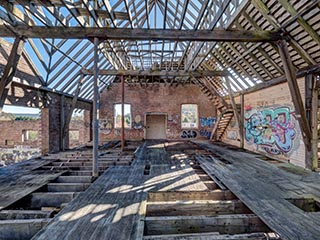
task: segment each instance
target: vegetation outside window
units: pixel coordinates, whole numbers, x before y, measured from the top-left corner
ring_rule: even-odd
[[[114,128],[121,128],[121,115],[122,117],[121,108],[121,104],[115,104],[114,107]],[[124,127],[127,128],[131,128],[131,105],[129,104],[124,104]]]

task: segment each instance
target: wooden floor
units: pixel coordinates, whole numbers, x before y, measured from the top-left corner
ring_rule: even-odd
[[[204,158],[200,159],[201,166],[208,174],[218,178],[242,201],[268,225],[273,230],[280,234],[283,239],[297,239],[320,240],[320,231],[319,227],[320,219],[320,212],[307,212],[302,210],[289,202],[288,199],[316,199],[320,204],[320,177],[319,173],[311,172],[285,163],[271,164],[277,161],[265,161],[267,158],[251,153],[242,151],[232,148],[227,149],[226,146],[216,145],[206,142],[198,142],[198,145],[213,152],[217,156],[209,159]],[[314,209],[320,211],[320,205],[315,205]]]
[[[291,204],[287,199],[311,198],[319,200],[320,190],[320,175],[286,164],[277,164],[259,155],[207,142],[186,142],[148,141],[141,144],[135,153],[135,159],[130,166],[111,166],[84,192],[70,202],[41,230],[32,238],[37,240],[84,239],[217,239],[280,239],[264,233],[275,231],[280,234],[282,239],[301,239],[305,240],[320,239],[320,232],[318,228],[320,217],[319,212],[306,212]],[[15,184],[12,170],[8,174],[16,191],[24,187],[20,185],[25,174],[46,164],[46,160],[40,160],[34,166],[22,164]],[[41,179],[37,177],[30,178],[24,186],[29,192],[28,183],[38,181],[42,184],[55,176],[45,175]],[[201,234],[194,233],[194,225],[206,231]],[[0,199],[0,203],[4,206],[13,201],[6,202],[6,198]],[[244,232],[234,236],[232,232],[236,229]],[[179,234],[182,230],[189,234],[185,235]],[[176,217],[175,212],[179,213],[183,217]],[[264,221],[269,227],[264,226],[260,219]],[[201,171],[209,174],[204,176]],[[234,196],[229,190],[233,192],[239,199]],[[195,166],[195,161],[201,164]],[[320,210],[320,206],[313,207]],[[240,226],[247,223],[245,227]]]
[[[39,232],[33,239],[42,240],[81,239],[87,240],[102,239],[142,239],[144,227],[140,228],[139,223],[144,217],[146,206],[147,196],[147,192],[154,191],[200,191],[208,189],[193,170],[189,164],[182,164],[189,159],[170,159],[167,155],[165,144],[158,141],[155,142],[149,141],[148,144],[144,143],[136,154],[136,158],[131,166],[117,166],[111,167],[101,176],[84,192],[66,206],[53,220],[50,224]],[[146,171],[146,165],[150,166],[149,171]],[[180,164],[169,164],[175,162]]]
[[[8,167],[0,168],[0,210],[6,207],[39,188],[47,183],[51,180],[57,178],[63,172],[35,170],[38,168],[51,162],[53,160],[39,159],[30,160],[9,166]]]

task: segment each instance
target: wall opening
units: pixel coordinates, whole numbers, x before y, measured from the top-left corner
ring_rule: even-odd
[[[320,202],[315,200],[314,198],[291,198],[289,199],[285,199],[287,200],[294,205],[302,210],[306,212],[319,212],[320,210]]]
[[[5,105],[2,112],[0,114],[0,166],[6,166],[32,158],[40,156],[41,136],[41,116],[39,108],[23,107],[9,105]]]
[[[121,119],[122,115],[121,106],[123,104],[115,104],[114,107],[114,128],[121,128]],[[124,104],[124,127],[127,128],[131,128],[131,105],[129,104]]]
[[[39,140],[38,139],[39,131],[37,130],[22,130],[22,142],[29,142],[27,141],[31,142]]]
[[[79,130],[69,130],[69,140],[72,141],[78,141],[79,143],[80,138],[80,134]]]

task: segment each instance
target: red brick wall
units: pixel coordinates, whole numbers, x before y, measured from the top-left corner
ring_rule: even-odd
[[[49,140],[49,117],[48,113],[49,109],[44,108],[41,112],[41,119],[37,120],[31,120],[9,121],[0,121],[0,147],[13,147],[19,145],[34,147],[42,147],[42,153],[44,154],[49,152],[49,148],[50,142],[60,142],[56,139]],[[70,141],[70,146],[76,146],[84,144],[90,141],[90,123],[83,120],[78,120],[76,121],[71,121],[69,129],[79,131],[79,140],[75,141]],[[22,141],[23,130],[29,130],[38,131],[38,139],[35,141]],[[15,144],[12,145],[6,145],[6,140],[11,141]],[[51,136],[59,137],[56,134],[51,133]],[[56,129],[57,134],[60,130]]]
[[[73,140],[69,138],[69,146],[77,146],[82,145],[90,141],[90,122],[88,122],[84,117],[84,120],[71,120],[69,128],[70,131],[78,131],[79,133],[79,139],[77,140]]]
[[[40,147],[40,120],[21,120],[19,121],[0,121],[0,147],[14,147],[12,146],[7,146],[5,143],[6,140],[11,141],[13,142],[15,146],[19,145],[36,147]],[[38,130],[38,140],[34,141],[28,141],[22,142],[22,136],[23,130]]]
[[[131,86],[125,85],[125,103],[131,104],[131,110],[132,128],[125,131],[126,139],[140,139],[144,138],[144,128],[139,128],[140,125],[145,126],[145,113],[163,113],[167,115],[167,124],[166,135],[168,139],[180,139],[183,133],[183,129],[181,129],[181,104],[197,104],[199,118],[204,118],[216,117],[216,111],[214,106],[206,96],[202,94],[198,86],[191,85],[179,86],[175,87],[162,84],[154,84],[147,87],[138,85]],[[112,86],[110,90],[105,90],[100,97],[100,141],[111,139],[120,139],[120,129],[114,129],[114,104],[121,103],[121,89],[120,84],[117,83]],[[212,124],[209,129],[206,125],[202,126],[199,119],[199,128],[192,130],[196,132],[197,138],[205,138],[209,131],[211,134]],[[142,121],[141,124],[135,122],[136,116],[140,116]]]

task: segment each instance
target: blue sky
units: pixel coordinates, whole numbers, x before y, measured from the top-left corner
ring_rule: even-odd
[[[19,107],[16,106],[4,105],[3,110],[4,112],[15,113],[21,113],[26,114],[24,113],[33,114],[38,114],[40,111],[40,109],[36,108]]]

